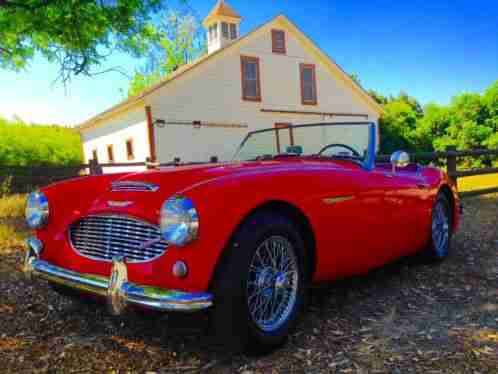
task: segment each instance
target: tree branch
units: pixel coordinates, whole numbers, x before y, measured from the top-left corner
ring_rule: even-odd
[[[12,51],[0,46],[0,52],[11,55],[14,53]]]
[[[40,4],[34,5],[29,5],[22,2],[7,0],[0,0],[0,7],[11,8],[20,8],[32,11],[34,11],[40,8],[41,7],[45,7],[56,1],[57,0],[44,0],[39,3]]]

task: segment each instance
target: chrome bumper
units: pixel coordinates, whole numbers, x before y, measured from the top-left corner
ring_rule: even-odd
[[[77,290],[100,296],[105,297],[112,313],[118,315],[124,312],[128,305],[133,305],[161,311],[173,311],[192,312],[202,310],[212,305],[212,294],[201,292],[193,293],[164,289],[129,283],[127,279],[127,266],[122,258],[114,258],[110,278],[89,274],[78,273],[51,264],[38,258],[38,253],[33,250],[28,240],[29,246],[24,265],[24,272],[30,278],[36,277]]]

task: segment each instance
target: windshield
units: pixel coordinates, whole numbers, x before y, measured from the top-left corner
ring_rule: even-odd
[[[367,157],[370,143],[376,140],[371,138],[374,133],[370,128],[374,125],[370,123],[321,123],[317,124],[292,126],[288,125],[282,125],[278,127],[250,132],[243,141],[235,156],[235,160],[243,161],[269,159],[281,155],[313,156],[346,159],[363,163]]]

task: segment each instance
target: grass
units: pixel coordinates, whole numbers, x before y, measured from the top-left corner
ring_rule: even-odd
[[[16,194],[7,195],[0,198],[0,252],[4,251],[10,248],[21,245],[31,232],[26,226],[24,222],[24,210],[26,195]]]
[[[14,194],[10,195],[0,197],[0,220],[4,219],[8,219],[21,218],[24,216],[24,208],[26,199],[26,195],[22,194]]]
[[[488,175],[483,175],[466,177],[458,179],[458,185],[459,191],[467,191],[479,189],[498,187],[498,174],[486,174]]]

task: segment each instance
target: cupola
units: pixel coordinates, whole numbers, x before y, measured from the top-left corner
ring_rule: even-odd
[[[212,53],[224,47],[239,37],[240,30],[239,27],[242,17],[230,6],[223,0],[219,0],[203,22],[203,24],[207,31],[208,53]]]

